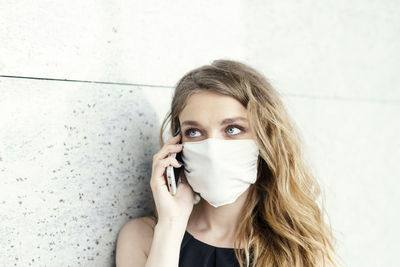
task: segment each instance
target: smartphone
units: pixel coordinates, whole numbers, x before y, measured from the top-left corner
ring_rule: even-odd
[[[180,177],[183,170],[184,166],[178,167],[180,168],[176,168],[173,166],[168,166],[166,172],[167,181],[169,192],[173,195],[177,194],[176,193],[177,187],[180,182],[181,182],[181,178]],[[182,150],[178,153],[171,153],[170,156],[174,157],[179,161],[183,162],[182,157]],[[179,142],[180,145],[182,142],[182,136]],[[178,132],[179,133],[180,132],[180,128],[179,127]]]

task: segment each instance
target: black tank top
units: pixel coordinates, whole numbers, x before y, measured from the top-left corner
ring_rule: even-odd
[[[185,231],[185,233],[181,244],[179,260],[179,267],[238,267],[240,266],[236,258],[235,253],[233,248],[216,247],[203,242],[193,237],[189,232]]]

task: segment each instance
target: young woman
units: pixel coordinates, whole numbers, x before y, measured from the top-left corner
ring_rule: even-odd
[[[153,156],[152,175],[150,183],[156,207],[155,217],[148,216],[134,219],[125,224],[118,236],[116,259],[117,267],[131,266],[162,267],[252,266],[256,267],[273,266],[341,266],[335,250],[335,240],[331,227],[324,222],[324,197],[320,206],[318,202],[321,192],[319,185],[302,153],[302,138],[284,106],[278,93],[264,76],[248,65],[232,60],[214,60],[212,64],[199,67],[189,72],[180,79],[176,86],[169,113],[161,125],[160,140],[161,150]],[[164,173],[169,165],[183,169],[176,195],[170,195]],[[162,136],[168,120],[174,137],[163,143]],[[169,154],[182,152],[182,163]]]

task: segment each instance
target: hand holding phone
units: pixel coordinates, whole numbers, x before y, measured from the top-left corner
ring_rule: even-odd
[[[184,167],[184,165],[179,168],[175,168],[174,166],[168,166],[166,171],[167,183],[169,191],[171,195],[175,195],[178,186],[181,181],[181,174]],[[180,162],[184,163],[182,160],[182,151],[178,152],[180,153],[171,153],[170,157],[174,157]],[[176,135],[180,133],[180,128],[178,128]],[[182,144],[181,138],[178,144]]]
[[[195,194],[189,184],[188,184],[182,171],[184,169],[185,165],[178,162],[177,158],[179,158],[178,154],[183,150],[184,146],[176,144],[181,140],[182,136],[179,134],[175,134],[174,137],[168,139],[157,153],[153,155],[152,168],[152,172],[150,181],[150,185],[155,203],[157,216],[158,220],[162,220],[173,221],[178,225],[185,227],[192,211],[195,200]],[[171,165],[184,176],[175,175],[174,169],[172,169],[173,174],[170,178],[171,184],[171,189],[166,176],[167,168]],[[171,195],[174,193],[172,187],[175,182],[175,195]],[[175,157],[171,157],[172,153],[176,153]],[[179,183],[180,177],[182,181]],[[179,185],[177,189],[178,182]]]

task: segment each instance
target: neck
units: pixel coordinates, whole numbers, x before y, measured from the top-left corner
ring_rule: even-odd
[[[194,206],[188,222],[188,226],[192,227],[200,232],[209,232],[214,233],[218,236],[232,236],[236,230],[238,223],[240,219],[240,213],[245,203],[250,187],[246,191],[237,198],[235,202],[225,205],[217,207],[211,205],[206,201],[202,197],[199,203]]]

